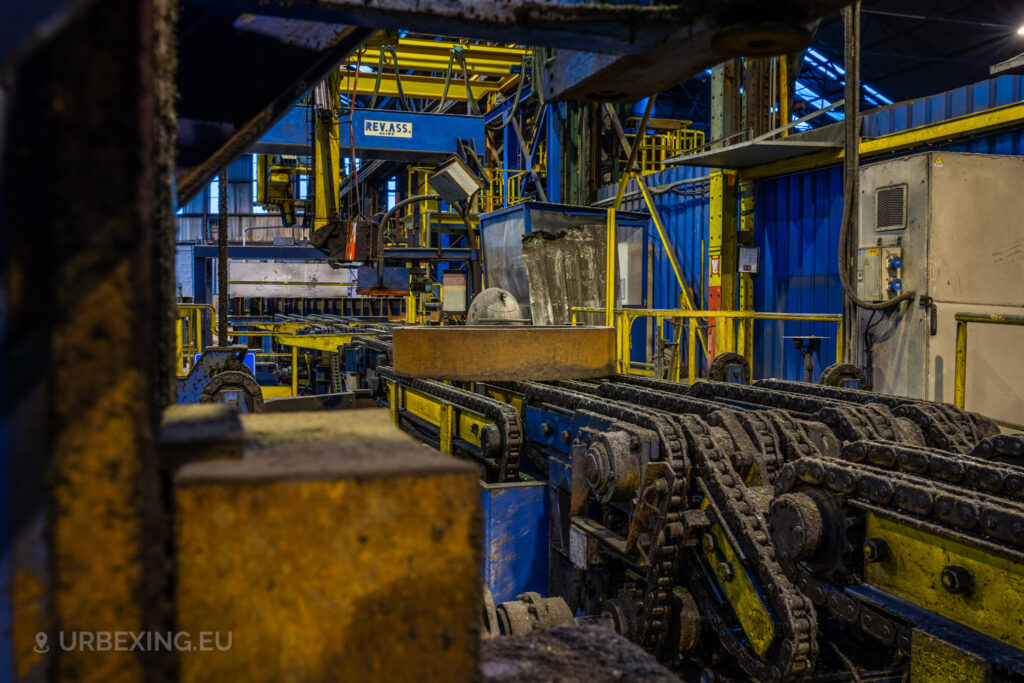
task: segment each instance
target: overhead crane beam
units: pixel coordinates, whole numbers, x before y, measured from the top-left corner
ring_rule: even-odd
[[[488,76],[509,76],[514,68],[520,65],[524,56],[531,54],[527,49],[483,45],[465,44],[449,41],[417,40],[401,39],[395,48],[401,69],[426,72],[443,72],[447,70],[452,48],[459,47],[465,52],[467,70],[471,75]],[[375,65],[380,58],[381,50],[377,47],[370,47],[363,51],[360,58],[353,56],[349,58],[348,64]]]
[[[440,100],[444,91],[445,78],[416,75],[401,75],[402,91],[407,98],[418,98]],[[376,74],[361,73],[356,84],[355,71],[342,71],[340,82],[341,93],[351,94],[354,88],[357,95],[373,95],[376,81]],[[497,92],[514,83],[517,76],[503,81],[490,81],[470,80],[470,86],[474,98],[479,99],[489,94]],[[381,76],[378,94],[385,97],[399,97],[398,84],[394,73],[385,73]],[[465,85],[458,79],[453,78],[448,89],[447,99],[457,101],[465,102],[467,98]]]

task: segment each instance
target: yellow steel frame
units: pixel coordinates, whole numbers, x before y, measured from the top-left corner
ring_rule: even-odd
[[[866,157],[933,144],[944,143],[961,137],[1024,123],[1024,102],[1007,105],[900,132],[861,141],[859,147],[860,157]],[[823,167],[840,163],[844,156],[842,149],[824,151],[753,167],[740,171],[742,180],[754,180]]]
[[[664,160],[682,154],[703,146],[705,139],[705,133],[699,130],[688,128],[692,121],[678,120],[673,122],[678,125],[678,129],[661,131],[651,134],[644,134],[641,138],[641,145],[636,157],[636,170],[643,175],[654,173],[665,169]],[[638,136],[634,133],[626,133],[625,137],[631,146],[635,144]],[[631,117],[627,121],[635,127],[640,122],[640,117]]]
[[[1020,626],[1019,619],[1024,610],[1024,565],[1011,556],[1002,554],[994,547],[982,547],[970,542],[953,538],[939,532],[913,526],[900,520],[894,520],[875,512],[867,512],[865,524],[865,538],[881,538],[889,547],[889,558],[880,562],[865,562],[865,582],[873,586],[1019,649],[1024,649],[1024,630]],[[940,578],[943,568],[948,566],[959,566],[968,570],[974,578],[974,588],[969,594],[953,594],[944,589]]]
[[[440,100],[444,92],[445,78],[410,74],[400,76],[402,91],[405,97]],[[358,80],[354,71],[341,71],[339,78],[341,91],[350,94],[355,90],[356,95],[372,95],[376,85],[376,74],[360,73]],[[474,98],[478,100],[489,94],[504,90],[514,83],[518,76],[501,81],[492,81],[470,80],[470,89]],[[378,94],[383,97],[399,97],[398,80],[393,73],[385,73],[381,75]],[[466,89],[462,81],[452,77],[446,100],[463,102],[467,101]]]
[[[968,323],[980,324],[1024,326],[1024,316],[1013,315],[956,313],[955,318],[957,325],[955,369],[954,404],[958,409],[965,409],[966,381]]]
[[[484,426],[494,424],[493,420],[470,410],[450,403],[432,395],[416,390],[395,382],[388,382],[387,391],[393,421],[398,424],[399,417],[403,411],[439,428],[439,451],[451,455],[454,451],[453,445],[456,438],[478,447],[480,446],[480,435]]]
[[[696,379],[697,319],[724,318],[730,323],[729,329],[734,331],[731,322],[737,319],[745,321],[767,320],[833,322],[837,324],[836,354],[837,362],[842,362],[843,315],[838,314],[794,313],[772,313],[766,312],[675,309],[629,309],[614,310],[614,325],[616,329],[617,365],[619,373],[646,374],[650,372],[637,372],[630,360],[632,324],[639,318],[654,318],[658,330],[665,320],[678,318],[687,320],[688,346],[688,382],[693,383]],[[607,310],[602,308],[572,307],[571,324],[577,325],[577,313],[604,313],[607,317]],[[752,357],[753,347],[751,340],[749,354],[743,353],[747,358]],[[671,379],[681,381],[677,370],[677,376]]]
[[[775,631],[772,618],[746,570],[740,562],[719,523],[713,523],[708,531],[709,537],[715,539],[713,543],[703,542],[701,549],[736,616],[746,636],[755,652],[762,656],[768,651],[775,637]],[[701,507],[706,510],[709,506],[710,499],[706,496]]]
[[[434,73],[442,73],[447,70],[451,48],[461,47],[464,52],[466,64],[466,70],[470,75],[508,77],[512,67],[520,64],[524,55],[530,55],[530,51],[519,48],[484,45],[464,44],[448,41],[408,39],[399,39],[395,49],[400,68],[416,71]],[[361,65],[373,65],[379,62],[380,47],[368,47],[361,54]],[[357,65],[357,57],[353,56],[348,59],[347,64]]]

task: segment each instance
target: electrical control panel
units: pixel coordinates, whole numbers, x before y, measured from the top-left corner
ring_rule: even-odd
[[[884,301],[899,295],[903,288],[902,273],[903,261],[902,246],[880,246],[859,249],[857,259],[857,291],[860,298],[869,301]]]

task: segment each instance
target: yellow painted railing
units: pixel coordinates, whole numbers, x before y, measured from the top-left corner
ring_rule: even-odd
[[[954,403],[957,408],[965,409],[966,379],[967,349],[968,323],[1024,326],[1024,316],[1016,315],[958,313],[954,315],[957,325],[955,368]]]
[[[705,140],[705,132],[689,128],[690,121],[679,120],[677,129],[652,132],[645,134],[636,159],[636,169],[643,175],[658,172],[665,169],[664,160],[697,149],[703,145]],[[635,143],[636,135],[628,133],[624,135],[631,146]],[[631,117],[627,123],[635,128],[639,121],[639,117]]]
[[[730,334],[735,334],[732,321],[774,320],[812,322],[833,322],[837,324],[836,343],[836,362],[842,362],[843,318],[841,314],[794,313],[780,313],[745,311],[727,311],[668,309],[629,309],[615,309],[613,313],[616,332],[617,361],[618,371],[625,374],[650,374],[646,371],[636,372],[630,359],[632,325],[638,318],[654,318],[658,331],[666,320],[678,319],[685,320],[687,329],[687,364],[688,382],[696,381],[696,357],[698,345],[698,320],[723,319],[727,325]],[[577,313],[607,313],[604,308],[572,307],[572,325],[577,324]],[[750,347],[742,354],[749,359],[753,354],[752,341]],[[676,365],[675,381],[680,381],[679,363]]]

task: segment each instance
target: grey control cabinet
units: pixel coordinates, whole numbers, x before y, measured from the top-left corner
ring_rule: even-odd
[[[915,291],[918,297],[886,315],[859,310],[854,344],[862,362],[866,361],[865,333],[870,332],[873,363],[872,382],[876,391],[948,402],[953,402],[957,312],[1024,314],[1024,157],[938,152],[929,152],[863,166],[860,176],[859,219],[855,284],[860,297],[875,301],[890,299],[903,291]],[[969,327],[967,366],[966,407],[1010,423],[1024,424],[1024,327],[973,325]]]

